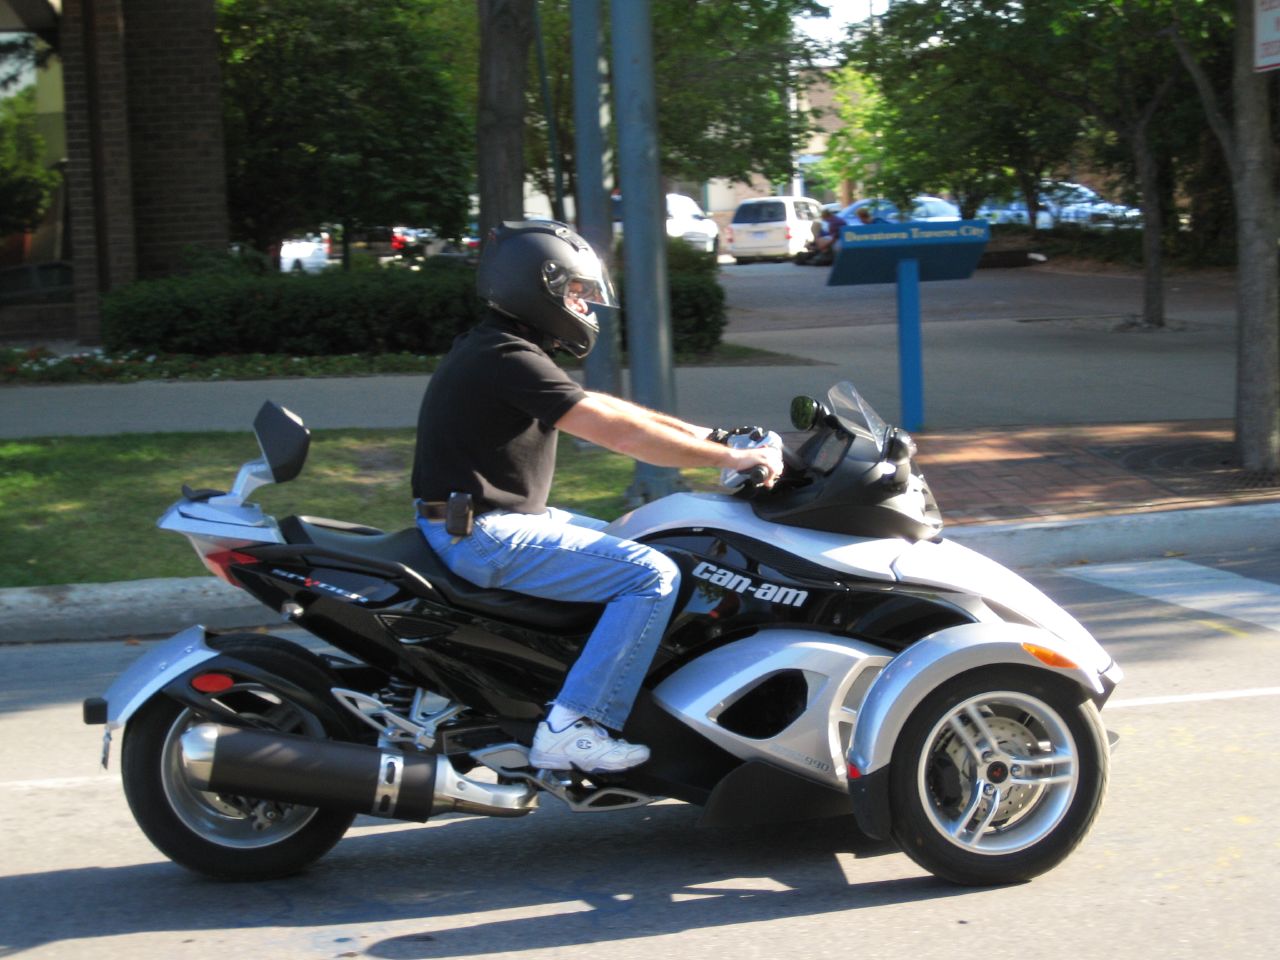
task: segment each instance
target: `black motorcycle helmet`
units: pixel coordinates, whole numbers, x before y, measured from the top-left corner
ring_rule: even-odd
[[[616,309],[617,302],[605,266],[587,242],[568,226],[554,221],[503,222],[489,234],[477,271],[477,294],[497,311],[543,333],[576,357],[584,358],[594,347],[599,331],[598,311]]]

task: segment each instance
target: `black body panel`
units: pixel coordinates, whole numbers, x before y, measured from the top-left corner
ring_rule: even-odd
[[[391,679],[426,688],[470,708],[454,732],[448,724],[441,731],[443,750],[451,753],[512,739],[529,744],[536,723],[563,683],[601,609],[599,605],[557,603],[504,591],[478,589],[447,571],[415,527],[391,534],[355,526],[291,517],[281,525],[290,544],[241,549],[259,561],[234,565],[233,572],[250,593],[277,609],[290,602],[302,610],[294,618],[302,627]],[[651,760],[622,776],[594,778],[641,792],[710,806],[710,822],[742,824],[746,808],[759,808],[747,819],[790,820],[843,815],[851,810],[849,796],[764,763],[744,763],[657,706],[651,692],[665,677],[711,650],[766,628],[780,626],[860,639],[895,652],[933,630],[972,620],[961,598],[942,591],[861,579],[836,580],[829,570],[750,537],[701,529],[668,532],[648,542],[672,558],[683,574],[676,609],[624,731],[629,740],[651,746]],[[750,734],[778,711],[747,717],[728,711],[723,719]],[[879,827],[875,802],[868,826]],[[873,783],[858,786],[861,796]]]
[[[292,542],[283,546],[245,547],[243,552],[261,557],[263,562],[235,566],[235,575],[253,595],[275,609],[292,602],[303,610],[295,622],[343,651],[383,671],[461,702],[485,717],[514,722],[513,733],[539,718],[564,681],[602,607],[595,604],[559,603],[501,590],[477,588],[447,570],[414,527],[390,534],[324,521],[287,518],[280,526]],[[652,663],[645,686],[651,689],[678,668],[710,650],[769,626],[784,626],[858,638],[897,651],[931,631],[973,619],[943,591],[910,588],[878,581],[836,581],[827,570],[761,541],[734,533],[670,531],[647,542],[673,558],[683,574],[675,613]]]

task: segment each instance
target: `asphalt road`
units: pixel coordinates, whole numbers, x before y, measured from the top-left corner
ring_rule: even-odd
[[[1280,945],[1273,908],[1280,894],[1280,844],[1272,809],[1280,784],[1280,768],[1271,757],[1280,680],[1280,550],[1250,554],[1035,571],[1028,575],[1089,626],[1125,667],[1128,677],[1102,716],[1121,739],[1113,760],[1110,794],[1095,829],[1070,860],[1028,885],[968,891],[936,882],[895,851],[866,847],[840,822],[737,832],[696,830],[697,810],[675,802],[602,816],[572,815],[552,801],[528,819],[509,821],[448,817],[420,827],[362,819],[337,848],[306,876],[263,884],[218,884],[199,879],[164,861],[135,828],[121,793],[117,768],[96,770],[100,730],[79,724],[79,700],[100,691],[142,648],[103,642],[0,648],[0,958],[226,958],[231,956],[408,958],[498,956],[589,958],[743,957],[918,958],[1030,954],[1045,960],[1108,960],[1115,957],[1270,959]]]

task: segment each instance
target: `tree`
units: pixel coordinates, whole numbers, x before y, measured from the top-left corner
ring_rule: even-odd
[[[1005,48],[1027,48],[1027,25],[1009,17],[990,17],[988,6],[929,0],[892,6],[885,15],[861,25],[844,50],[850,65],[841,75],[840,113],[848,126],[834,137],[830,160],[851,179],[865,180],[869,186],[902,202],[924,189],[953,192],[966,215],[972,215],[983,198],[1021,193],[1034,226],[1040,180],[1069,157],[1080,136],[1081,111],[1043,96],[1039,79],[1007,68],[1001,61]]]
[[[527,80],[530,51],[534,33],[534,0],[478,0],[480,34],[479,91],[477,114],[478,179],[480,202],[480,237],[485,237],[502,220],[522,219],[525,172],[524,143]]]
[[[1171,0],[937,0],[905,1],[892,6],[879,25],[855,46],[881,84],[896,85],[885,97],[897,105],[904,90],[911,94],[907,105],[933,102],[966,85],[973,94],[956,108],[972,120],[999,113],[1007,122],[987,125],[993,137],[1031,138],[1050,132],[1049,143],[1066,143],[1073,123],[1090,122],[1105,137],[1122,143],[1129,157],[1128,167],[1137,183],[1143,215],[1144,291],[1142,322],[1155,328],[1164,324],[1162,255],[1164,191],[1160,182],[1161,164],[1152,127],[1180,77],[1175,58],[1161,34]],[[1030,127],[1016,119],[1016,111],[1041,103],[1046,108]],[[1018,173],[1025,194],[1033,181],[1029,168]],[[937,69],[954,61],[954,70]]]
[[[219,32],[222,57],[230,210],[234,233],[261,249],[269,249],[289,233],[333,222],[344,224],[344,244],[355,226],[412,222],[454,237],[465,225],[472,147],[461,99],[432,52],[447,42],[432,26],[431,5],[404,0],[220,0]]]
[[[35,126],[34,88],[29,87],[0,101],[0,236],[32,229],[39,223],[47,210],[60,179],[59,172],[46,167],[42,157],[44,146]]]
[[[807,80],[814,47],[795,33],[794,16],[819,12],[813,0],[738,0],[710,3],[693,0],[656,0],[653,19],[658,130],[661,172],[667,178],[696,181],[723,178],[746,182],[756,173],[774,181],[791,178],[796,150],[811,129],[811,117],[797,107],[795,96]]]
[[[813,44],[795,33],[792,17],[798,14],[820,12],[813,0],[654,0],[652,21],[660,172],[664,179],[697,182],[718,178],[747,181],[755,174],[776,181],[790,178],[797,149],[811,128],[811,116],[797,105],[797,92],[813,78],[807,70],[815,52]],[[573,125],[571,87],[570,0],[542,0],[540,6],[550,85],[555,106],[560,162],[570,190],[574,188]],[[552,181],[547,141],[547,119],[535,88],[527,91],[525,160],[531,178],[549,195]]]
[[[1235,0],[1234,6],[1225,0],[1206,10],[1188,9],[1169,34],[1180,59],[1194,81],[1210,125],[1220,143],[1229,168],[1236,208],[1238,335],[1236,445],[1243,467],[1274,474],[1280,470],[1280,261],[1277,255],[1278,224],[1273,163],[1274,143],[1266,75],[1256,75],[1252,70],[1254,25],[1251,0]],[[1203,62],[1220,34],[1234,35],[1232,72],[1229,89],[1215,89]]]
[[[1045,78],[1045,87],[1052,95],[1079,106],[1128,147],[1138,186],[1143,223],[1144,288],[1142,322],[1147,327],[1161,327],[1165,324],[1162,249],[1164,226],[1160,165],[1154,145],[1153,122],[1162,110],[1181,75],[1171,49],[1161,36],[1170,0],[1078,0],[1072,4],[1056,0],[1037,0],[1026,5],[1026,15],[1047,24],[1053,36],[1048,41],[1059,69]]]

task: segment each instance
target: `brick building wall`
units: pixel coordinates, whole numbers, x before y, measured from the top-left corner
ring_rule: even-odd
[[[63,0],[58,46],[64,69],[68,165],[67,176],[77,338],[88,344],[99,341],[99,306],[102,293],[140,277],[160,276],[179,268],[187,245],[225,249],[228,238],[224,162],[213,0]]]
[[[142,278],[166,275],[181,267],[185,249],[190,246],[226,249],[228,235],[221,95],[212,0],[125,0],[127,40],[125,46],[134,225],[138,276]]]
[[[119,0],[64,0],[57,50],[63,62],[67,153],[66,171],[72,256],[74,312],[78,337],[87,343],[98,340],[98,305],[101,292],[134,279],[133,247],[127,129],[122,121],[126,110],[123,47],[123,18]]]

